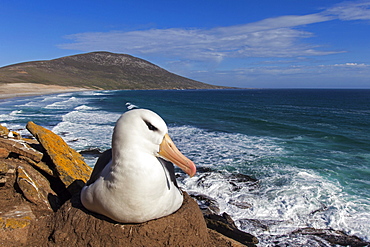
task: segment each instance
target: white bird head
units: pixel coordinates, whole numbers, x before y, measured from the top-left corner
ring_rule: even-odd
[[[168,134],[168,129],[166,124],[160,116],[150,110],[142,109],[133,109],[123,114],[117,122],[113,134],[112,150],[124,150],[127,152],[138,150],[141,152],[149,153],[155,156],[164,158],[164,159],[173,163],[179,167],[190,176],[193,176],[196,172],[195,164],[181,153],[173,142]],[[116,156],[113,152],[113,158]]]

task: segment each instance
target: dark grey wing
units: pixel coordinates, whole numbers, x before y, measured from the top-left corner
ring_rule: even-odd
[[[166,174],[167,182],[168,189],[170,189],[170,181],[172,181],[174,185],[178,188],[179,188],[177,184],[176,178],[175,176],[174,165],[170,162],[163,159],[159,157],[156,158],[160,161],[161,165],[162,163],[163,168],[167,170],[170,176],[170,180],[169,182],[168,178]]]
[[[87,186],[93,183],[99,178],[102,171],[112,158],[112,149],[107,149],[109,150],[104,151],[98,159],[95,165],[92,173],[89,180],[87,181],[86,186]]]

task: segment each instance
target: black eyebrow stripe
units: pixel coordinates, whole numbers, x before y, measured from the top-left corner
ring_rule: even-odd
[[[159,130],[157,129],[159,128],[157,128],[148,121],[146,120],[144,120],[144,121],[150,130],[155,131]]]

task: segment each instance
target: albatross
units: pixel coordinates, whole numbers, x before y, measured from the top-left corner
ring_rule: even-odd
[[[177,148],[168,134],[167,125],[161,117],[152,111],[144,109],[135,109],[125,112],[118,120],[113,131],[112,142],[112,149],[105,151],[97,161],[89,180],[81,191],[81,202],[86,209],[105,216],[117,222],[124,223],[140,223],[170,215],[181,207],[183,200],[182,191],[178,188],[175,178],[173,163],[179,167],[191,177],[196,173],[196,168],[193,162],[182,154]]]

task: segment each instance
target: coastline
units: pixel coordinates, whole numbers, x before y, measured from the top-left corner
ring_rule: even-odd
[[[191,153],[194,146],[198,150],[203,150],[202,146],[197,146],[199,143],[199,139],[195,140],[196,145],[192,145],[187,145],[188,140],[191,140],[194,133],[203,137],[200,141],[204,142],[205,146],[211,144],[214,148],[215,152],[210,149],[204,152],[205,156],[201,156],[197,163],[203,164],[203,160],[209,159],[218,166],[221,162],[217,160],[219,149],[223,150],[223,154],[227,154],[229,149],[232,153],[239,154],[243,152],[239,150],[247,150],[247,155],[249,155],[246,160],[250,161],[249,165],[253,165],[254,161],[258,160],[256,167],[257,173],[253,167],[249,167],[247,171],[239,170],[231,175],[228,173],[223,174],[209,170],[205,167],[204,171],[198,169],[203,173],[200,177],[199,184],[193,187],[186,186],[191,191],[198,191],[210,196],[210,201],[215,203],[206,203],[213,206],[218,200],[223,206],[226,201],[230,206],[230,210],[224,211],[230,213],[239,223],[242,229],[256,234],[265,244],[277,241],[282,244],[286,242],[293,241],[291,238],[299,241],[303,239],[308,239],[325,236],[330,237],[337,233],[323,228],[329,224],[315,225],[319,228],[322,227],[323,229],[313,229],[303,228],[298,230],[293,228],[299,224],[292,224],[293,221],[266,221],[265,218],[260,219],[256,218],[249,219],[248,215],[243,218],[239,216],[241,211],[246,212],[250,206],[266,208],[272,212],[280,208],[280,200],[275,200],[271,201],[265,200],[265,191],[271,192],[271,187],[273,190],[277,189],[280,195],[284,195],[284,188],[280,189],[274,181],[280,182],[281,174],[292,174],[288,178],[294,182],[294,186],[286,189],[290,194],[297,186],[297,191],[308,191],[307,195],[311,193],[310,191],[320,192],[321,189],[311,189],[312,184],[318,185],[324,192],[329,191],[325,195],[331,194],[335,196],[338,191],[343,195],[342,187],[337,191],[338,187],[329,182],[327,182],[315,173],[311,176],[312,173],[306,169],[294,169],[294,166],[290,166],[286,169],[281,167],[278,173],[278,180],[272,179],[258,185],[258,187],[254,187],[252,183],[248,190],[260,193],[261,196],[248,198],[244,199],[243,196],[239,196],[237,193],[244,193],[244,189],[246,185],[245,179],[240,177],[239,174],[251,175],[263,181],[264,177],[262,176],[263,172],[259,173],[261,165],[271,166],[275,160],[275,156],[279,161],[281,156],[284,160],[284,164],[288,164],[285,154],[291,155],[292,153],[286,153],[278,147],[288,147],[280,140],[287,139],[291,140],[291,126],[287,126],[288,137],[268,138],[274,134],[265,133],[255,138],[253,135],[245,134],[245,140],[241,135],[227,134],[218,126],[203,125],[207,126],[207,132],[203,132],[201,127],[196,129],[190,126],[181,126],[177,129],[177,125],[173,125],[174,128],[170,130],[176,136],[182,136],[176,140],[186,144],[182,147],[182,151]],[[100,105],[101,101],[96,99],[108,96],[111,102],[119,102],[122,97],[121,93],[114,90],[107,92],[103,91],[96,94],[90,91],[73,93],[61,93],[61,97],[55,97],[57,93],[53,95],[47,95],[35,97],[16,98],[7,100],[4,100],[5,105],[4,110],[9,113],[2,116],[5,123],[11,129],[18,131],[23,131],[24,127],[20,124],[25,123],[24,119],[30,120],[48,127],[52,123],[56,116],[65,116],[65,113],[69,114],[67,118],[61,117],[64,119],[60,122],[66,122],[65,126],[61,125],[61,128],[56,132],[62,135],[69,144],[79,150],[86,151],[90,150],[94,151],[96,149],[90,149],[86,144],[82,147],[78,142],[90,144],[92,143],[98,147],[103,147],[102,150],[109,146],[109,141],[102,141],[106,139],[109,140],[110,138],[109,128],[104,127],[113,124],[111,120],[119,115],[109,115],[110,108],[103,109]],[[207,103],[199,109],[207,109],[207,112],[217,112],[213,109],[223,109],[226,104],[219,95],[225,95],[225,98],[237,99],[236,95],[240,95],[245,99],[251,99],[253,96],[258,103],[265,98],[273,99],[275,97],[269,97],[277,94],[286,97],[288,92],[276,90],[261,90],[257,93],[250,91],[241,92],[230,90],[231,91],[206,90],[199,96],[199,92],[187,92],[183,93],[179,90],[170,90],[171,97],[162,97],[157,105],[156,98],[163,95],[169,95],[168,92],[158,92],[159,96],[154,98],[150,103],[151,107],[162,106],[161,100],[171,102],[175,95],[176,99],[184,103],[189,106],[198,104],[200,102],[189,96],[198,95],[195,99],[201,99],[203,103]],[[325,215],[331,215],[333,222],[337,219],[331,210],[339,211],[343,207],[344,209],[351,208],[353,204],[348,205],[346,201],[348,197],[346,194],[344,200],[335,198],[335,205],[340,205],[340,208],[333,207],[330,200],[328,204],[325,200],[316,207],[316,201],[313,200],[314,207],[307,207],[307,211],[303,211],[303,217],[299,217],[300,221],[306,215],[315,219],[324,219]],[[311,132],[304,128],[302,132],[295,132],[294,139],[299,144],[299,148],[290,145],[289,149],[295,152],[293,161],[300,160],[299,164],[303,164],[305,155],[302,155],[303,151],[309,155],[317,152],[312,152],[307,150],[313,150],[307,147],[317,146],[315,145],[312,138],[305,139],[305,136]],[[346,222],[345,229],[338,224],[334,225],[337,230],[344,230],[346,234],[355,234],[364,240],[368,240],[368,235],[363,233],[366,229],[362,231],[356,229],[357,224],[360,226],[368,224],[363,219],[367,213],[361,213],[361,218],[356,217],[357,211],[353,210],[351,216],[354,220],[347,224],[347,218],[339,218],[340,222]],[[132,92],[126,93],[130,90],[124,90],[123,95],[133,95],[127,100],[140,106],[145,105],[148,99],[148,95],[154,96],[157,92]],[[337,116],[339,119],[348,116],[348,111],[343,112],[344,116],[340,114],[340,110],[336,109],[334,112],[332,107],[328,108],[322,108],[324,112],[318,112],[317,108],[313,107],[311,113],[316,112],[313,114],[307,114],[310,119],[316,114],[332,120],[332,116]],[[307,95],[306,92],[310,95],[333,95],[333,92],[322,90],[311,92],[310,90],[302,92],[302,90],[287,90],[291,96],[301,104],[304,97],[296,97],[296,95]],[[276,108],[264,107],[252,105],[252,107],[248,108],[248,112],[259,118],[260,115],[255,113],[267,108],[267,113],[277,112],[281,112],[282,107],[278,105]],[[302,209],[302,205],[311,205],[309,200],[297,201],[284,196],[285,201],[294,208],[294,207]],[[292,113],[294,120],[302,109],[297,110],[297,106],[293,104],[283,105],[283,110],[286,110],[286,107],[293,106],[291,110],[283,112],[284,116],[290,116],[285,112]],[[359,114],[354,114],[355,119],[361,124],[359,125],[355,124],[351,121],[352,126],[363,126],[367,119],[358,118],[364,115],[361,106]],[[97,119],[101,125],[98,131],[94,131],[90,138],[83,131],[90,132],[94,129]],[[221,188],[230,188],[223,193],[224,196],[219,196],[220,193],[214,191],[213,189],[216,184]],[[345,161],[356,160],[358,158],[350,159],[350,153],[344,150],[343,155],[346,155]],[[329,165],[328,158],[329,152],[323,152],[322,154],[325,159],[325,165]],[[320,131],[327,134],[328,124],[323,124]],[[183,112],[175,110],[172,112],[183,117],[186,116],[186,111]],[[81,123],[79,117],[80,113],[83,117],[83,123],[79,129],[74,123]],[[343,90],[334,94],[340,93],[341,97],[338,97],[340,102],[344,98],[353,98],[347,96],[343,97]],[[366,157],[366,153],[360,154],[360,150],[356,150],[356,156],[362,157]],[[269,157],[265,163],[260,163],[259,157]],[[234,112],[236,108],[240,109],[237,104],[234,108],[228,108],[228,112]],[[238,198],[237,200],[230,200],[227,193],[232,193],[233,198]],[[190,114],[195,118],[202,123],[202,118],[198,118],[199,115]],[[209,108],[208,96],[215,107]],[[230,160],[230,165],[239,164],[237,160]],[[338,129],[342,129],[339,125],[332,133],[339,134]],[[306,147],[302,149],[302,143],[309,139]],[[280,235],[268,235],[267,229],[271,229],[272,233]],[[330,127],[337,126],[333,121],[329,121]],[[308,164],[315,160],[315,157],[310,156]],[[333,152],[335,159],[339,158],[338,152]],[[316,101],[312,103],[315,107],[321,105]],[[319,97],[325,102],[327,102],[327,97]],[[237,142],[239,148],[234,150],[235,142]],[[194,107],[188,107],[187,111],[193,111]],[[96,112],[105,118],[97,118]],[[347,143],[351,138],[345,138],[343,142]],[[355,150],[355,141],[350,145]],[[363,192],[357,189],[356,196]],[[208,117],[203,120],[208,123],[210,122]],[[252,156],[255,152],[259,156],[255,158]],[[258,120],[257,124],[262,127],[262,123]],[[247,112],[243,106],[240,111]],[[342,143],[342,140],[335,140],[336,144],[338,142]],[[56,115],[58,110],[61,110],[61,114]],[[272,121],[267,121],[269,128]],[[293,194],[294,198],[299,198],[301,197]],[[23,105],[26,107],[19,108],[18,105]],[[349,129],[349,128],[344,125],[343,129]],[[282,130],[281,125],[279,125],[279,131]],[[314,127],[319,130],[320,125]],[[118,96],[116,101],[112,98]],[[303,108],[305,113],[308,108]],[[18,100],[22,104],[16,104]],[[176,109],[184,109],[182,106]],[[326,137],[324,143],[328,143]],[[301,124],[302,128],[307,125]],[[339,145],[334,147],[338,150]],[[188,185],[194,186],[193,182]],[[196,190],[198,186],[202,189]],[[45,112],[45,116],[40,116]],[[212,139],[212,143],[207,141]],[[355,225],[350,223],[355,221]],[[368,94],[364,91],[363,95]],[[266,174],[270,173],[267,169]],[[307,181],[308,186],[304,185]],[[101,120],[106,121],[103,124]],[[366,133],[366,124],[364,127]],[[321,144],[317,147],[323,147]],[[238,199],[243,197],[242,201]],[[346,107],[350,104],[347,102]],[[334,105],[340,106],[339,103]],[[192,147],[187,150],[188,146]],[[78,108],[75,106],[83,106]],[[308,123],[311,121],[303,121]],[[67,135],[64,133],[72,133]],[[220,141],[216,140],[220,137]],[[363,145],[362,141],[359,145]],[[67,123],[72,121],[72,124]],[[234,129],[234,132],[239,131]],[[349,93],[345,91],[346,95]],[[168,105],[162,104],[166,107]],[[366,104],[364,107],[366,111]],[[31,115],[35,112],[37,114]],[[266,138],[261,139],[262,136]],[[339,164],[335,162],[334,165]],[[277,121],[280,122],[281,118]],[[47,98],[49,100],[43,100]],[[27,102],[33,102],[30,104]],[[102,114],[102,108],[104,113]],[[344,121],[347,123],[350,121]],[[226,122],[220,122],[223,124]],[[348,147],[346,145],[342,147]],[[357,200],[361,202],[363,200]],[[332,136],[328,134],[327,136]],[[29,135],[24,135],[28,137]],[[304,188],[309,188],[308,190]],[[211,128],[211,136],[210,133]]]
[[[0,100],[18,97],[22,97],[42,95],[60,93],[68,92],[83,91],[90,90],[92,89],[77,87],[72,87],[53,85],[49,85],[33,83],[0,83]]]

